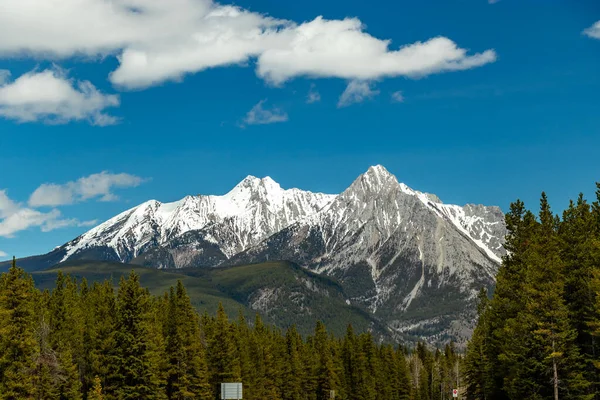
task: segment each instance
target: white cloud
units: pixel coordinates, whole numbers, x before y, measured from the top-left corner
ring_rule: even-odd
[[[6,70],[0,69],[0,85],[3,85],[9,78],[11,74],[9,70]]]
[[[53,209],[48,212],[43,212],[22,206],[9,198],[5,190],[0,190],[0,237],[14,237],[15,233],[34,227],[39,227],[42,231],[47,232],[52,230],[69,226],[88,226],[93,221],[81,222],[75,219],[65,220],[61,218],[61,214],[59,210]]]
[[[366,81],[350,81],[345,90],[340,97],[338,103],[338,107],[345,107],[353,104],[362,102],[366,100],[371,99],[380,93],[378,90],[373,90],[371,87],[371,83]]]
[[[584,34],[592,38],[596,39],[600,39],[600,21],[598,21],[590,27],[585,30],[584,29]]]
[[[99,198],[100,201],[112,201],[118,198],[112,193],[112,189],[119,188],[138,187],[145,179],[136,176],[124,173],[114,174],[104,171],[103,172],[80,178],[78,180],[69,182],[62,184],[46,183],[39,186],[31,195],[29,201],[29,205],[33,207],[66,205],[95,198]]]
[[[9,255],[3,251],[0,250],[0,257],[6,257]]]
[[[309,92],[307,96],[306,102],[310,104],[312,103],[319,102],[321,99],[320,93],[316,90],[316,88],[315,84],[311,84]]]
[[[267,109],[263,108],[263,104],[267,101],[265,100],[261,100],[248,112],[244,120],[244,123],[250,125],[260,125],[276,123],[288,121],[288,115],[284,111],[280,109],[275,107],[271,109]]]
[[[497,56],[494,51],[490,50],[467,57],[467,50],[459,48],[453,41],[444,37],[437,37],[424,42],[418,42],[393,50],[389,49],[390,41],[378,39],[364,32],[364,27],[359,19],[327,20],[319,17],[314,20],[300,25],[289,32],[291,39],[284,48],[269,48],[258,57],[258,75],[275,84],[279,84],[297,76],[324,77],[334,77],[355,80],[371,80],[396,76],[419,77],[435,73],[474,68],[495,61]]]
[[[59,220],[61,215],[59,210],[54,209],[49,212],[45,213],[28,208],[21,208],[0,221],[0,236],[5,237],[13,237],[14,233],[28,229],[32,227],[42,227],[48,224],[52,225],[52,221]]]
[[[95,125],[109,125],[117,122],[116,118],[102,112],[107,108],[118,106],[120,102],[117,95],[105,95],[100,92],[88,81],[75,81],[67,78],[65,72],[57,68],[53,68],[40,72],[33,71],[20,76],[12,82],[8,82],[8,75],[0,73],[0,116],[22,122],[43,121],[49,123],[64,123],[75,120],[86,120]]]
[[[19,205],[10,199],[7,194],[5,190],[0,190],[0,219],[3,219],[10,215],[14,213],[19,209]]]
[[[392,101],[395,102],[404,102],[404,97],[402,92],[400,91],[396,91],[391,94]]]
[[[237,64],[247,65],[250,59],[257,59],[257,75],[276,85],[299,76],[334,77],[352,80],[371,80],[397,76],[417,77],[442,72],[474,68],[497,60],[495,52],[490,50],[470,55],[447,37],[437,37],[426,41],[390,48],[391,42],[373,37],[364,31],[364,26],[359,19],[327,20],[320,17],[300,24],[285,20],[280,20],[236,7],[215,3],[210,0],[62,0],[3,0],[0,16],[0,56],[30,56],[38,58],[67,58],[75,55],[96,56],[117,56],[120,65],[109,77],[115,85],[131,89],[147,87],[171,80],[180,80],[183,76],[209,68]]]

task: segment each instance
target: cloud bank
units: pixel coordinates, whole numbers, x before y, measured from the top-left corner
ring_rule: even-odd
[[[438,73],[474,68],[496,61],[496,52],[491,49],[471,54],[446,37],[434,37],[422,42],[393,46],[390,40],[376,38],[368,33],[359,19],[328,20],[321,17],[302,23],[278,19],[232,6],[219,4],[209,0],[65,0],[58,1],[38,0],[4,0],[0,17],[0,57],[28,56],[37,58],[62,59],[78,56],[90,58],[101,56],[116,56],[120,65],[109,75],[112,84],[125,89],[141,89],[168,81],[179,81],[186,75],[210,68],[232,65],[248,65],[249,60],[256,60],[256,74],[271,84],[278,85],[296,77],[340,78],[350,80],[370,80],[401,76],[413,78]],[[93,92],[92,87],[78,88],[81,93]],[[22,119],[31,116],[17,113]]]

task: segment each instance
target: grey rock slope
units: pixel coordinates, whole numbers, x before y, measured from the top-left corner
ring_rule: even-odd
[[[295,223],[228,261],[233,264],[263,261],[267,259],[287,259],[312,270],[338,279],[343,285],[351,303],[360,305],[388,323],[396,332],[424,337],[431,341],[460,340],[469,335],[474,320],[474,301],[477,291],[482,287],[492,287],[503,251],[501,244],[505,231],[502,212],[496,207],[470,206],[463,207],[444,205],[434,196],[414,191],[403,184],[381,166],[371,168],[324,209]]]

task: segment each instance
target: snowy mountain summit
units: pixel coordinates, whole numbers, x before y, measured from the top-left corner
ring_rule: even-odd
[[[429,340],[466,337],[473,324],[476,293],[483,287],[493,288],[496,273],[505,252],[503,243],[506,232],[503,213],[500,208],[469,204],[462,206],[444,204],[437,196],[417,191],[400,182],[382,166],[372,166],[341,193],[334,195],[282,188],[270,178],[247,177],[224,196],[207,195],[189,196],[170,204],[151,200],[118,215],[52,252],[57,260],[84,259],[128,262],[158,268],[209,267],[252,263],[270,260],[288,260],[312,271],[333,277],[342,284],[349,304],[358,306],[378,317],[396,334],[425,337]],[[281,306],[282,299],[273,299],[272,307]]]
[[[315,213],[333,200],[336,196],[293,189],[285,190],[269,177],[261,179],[249,175],[226,194],[221,196],[206,195],[188,196],[181,200],[170,203],[161,203],[155,200],[151,200],[124,212],[96,227],[64,246],[66,251],[62,261],[92,249],[103,247],[111,254],[110,259],[127,262],[153,248],[167,244],[172,240],[193,231],[202,232],[203,239],[218,246],[225,257],[230,257],[258,243],[262,240],[302,218]]]

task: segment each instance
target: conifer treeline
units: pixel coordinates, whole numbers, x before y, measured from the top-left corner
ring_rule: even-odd
[[[459,357],[450,344],[444,351],[431,352],[422,343],[413,351],[376,343],[369,333],[355,334],[350,326],[344,338],[333,338],[322,323],[317,323],[313,335],[304,339],[292,325],[286,332],[264,325],[258,315],[252,325],[246,322],[241,312],[236,322],[230,321],[221,306],[215,316],[197,315],[181,282],[162,297],[153,296],[140,285],[138,276],[132,272],[127,279],[121,278],[117,291],[111,282],[88,284],[84,279],[80,284],[59,272],[55,288],[50,292],[37,290],[31,277],[15,265],[0,280],[0,399],[216,399],[220,382],[244,382],[244,399],[327,400],[334,389],[336,399],[379,400],[418,400],[449,399],[457,380]]]
[[[506,218],[508,232],[506,248],[509,253],[504,259],[497,278],[497,284],[491,301],[484,291],[480,294],[479,321],[468,347],[465,370],[469,399],[501,400],[510,399],[600,399],[600,184],[597,184],[597,200],[590,205],[582,195],[565,210],[561,219],[552,213],[546,195],[542,194],[538,218],[519,201],[512,204]]]

